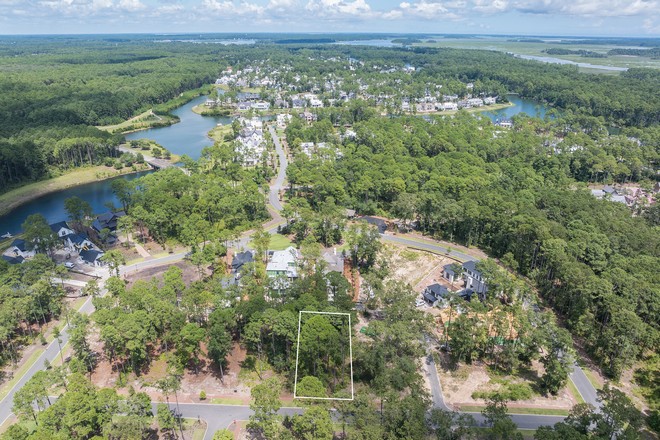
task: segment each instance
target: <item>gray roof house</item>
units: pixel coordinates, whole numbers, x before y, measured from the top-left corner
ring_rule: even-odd
[[[62,221],[49,225],[51,229],[59,238],[63,238],[67,236],[76,232],[68,226],[68,224],[64,221]]]
[[[468,261],[462,264],[463,270],[463,278],[465,281],[465,289],[471,289],[481,297],[485,296],[487,292],[488,288],[485,280],[481,272],[477,269],[475,261]]]
[[[105,254],[99,251],[93,250],[84,250],[79,253],[80,260],[84,263],[90,265],[99,267],[103,266],[103,262],[99,259]]]
[[[251,251],[244,251],[246,252],[241,252],[234,255],[232,261],[231,266],[233,271],[238,271],[243,265],[254,262],[254,257]]]

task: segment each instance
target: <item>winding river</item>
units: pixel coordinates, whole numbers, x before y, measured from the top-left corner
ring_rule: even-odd
[[[127,140],[146,138],[152,139],[179,156],[185,154],[194,159],[198,159],[203,149],[213,143],[206,134],[218,124],[229,124],[233,119],[229,117],[215,117],[198,115],[192,111],[193,107],[203,103],[208,97],[202,96],[195,99],[173,111],[180,118],[180,122],[173,125],[134,132],[126,135]],[[64,208],[64,200],[75,195],[89,202],[96,213],[104,212],[108,209],[106,205],[111,204],[119,207],[119,202],[111,191],[111,179],[85,184],[48,194],[23,204],[9,213],[0,217],[0,235],[9,232],[13,234],[20,232],[22,224],[29,215],[40,212],[50,224],[67,218]],[[498,111],[484,112],[491,120],[506,119],[523,112],[532,116],[543,117],[549,108],[531,100],[521,98],[516,95],[508,95],[509,100],[515,105]],[[150,171],[118,177],[132,180],[150,172]],[[264,121],[272,118],[264,116]]]

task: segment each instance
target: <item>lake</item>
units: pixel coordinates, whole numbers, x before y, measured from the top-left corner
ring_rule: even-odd
[[[529,99],[522,98],[516,94],[508,94],[507,99],[514,105],[503,109],[492,111],[485,111],[481,113],[490,118],[493,122],[504,119],[510,119],[517,114],[524,113],[532,117],[544,118],[547,111],[551,108],[545,104]]]
[[[153,140],[164,147],[173,154],[181,155],[185,154],[194,159],[198,159],[201,155],[201,151],[205,148],[213,145],[213,141],[208,137],[207,133],[219,124],[231,124],[233,118],[224,116],[202,116],[193,112],[192,108],[205,102],[208,96],[201,96],[171,112],[180,118],[180,122],[166,127],[159,127],[135,132],[125,135],[126,139],[131,140],[147,138]]]
[[[22,205],[5,215],[0,217],[0,235],[8,232],[15,234],[20,233],[22,224],[28,216],[40,212],[46,219],[50,223],[66,220],[68,216],[64,208],[64,200],[73,196],[77,196],[91,204],[94,212],[99,213],[107,211],[106,203],[110,202],[119,207],[120,203],[112,192],[110,184],[112,180],[121,178],[131,180],[138,178],[153,171],[144,171],[98,182],[94,182],[47,194]]]

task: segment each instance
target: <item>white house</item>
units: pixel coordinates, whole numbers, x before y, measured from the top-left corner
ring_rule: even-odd
[[[481,296],[486,295],[488,288],[481,272],[477,270],[475,261],[468,261],[462,264],[463,270],[463,278],[465,281],[465,288],[472,290]]]
[[[90,241],[88,237],[83,235],[74,233],[66,236],[64,241],[66,246],[72,249],[81,250],[97,250],[97,247]]]
[[[251,108],[257,110],[267,110],[270,108],[270,104],[268,102],[262,101],[258,101],[260,102],[255,102],[251,104]]]
[[[62,221],[62,222],[55,223],[50,225],[49,226],[54,233],[60,238],[63,238],[67,236],[75,233],[75,231],[70,228],[66,222]]]
[[[4,255],[15,257],[20,257],[24,259],[33,257],[36,253],[34,249],[30,250],[27,245],[26,241],[22,239],[15,239],[11,244],[9,248]]]
[[[269,260],[266,269],[268,277],[286,276],[284,277],[291,279],[298,277],[297,268],[298,252],[295,247],[291,246],[286,249],[281,251],[269,251]]]

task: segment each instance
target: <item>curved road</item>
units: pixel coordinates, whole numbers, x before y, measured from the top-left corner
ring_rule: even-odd
[[[215,430],[225,428],[235,420],[246,420],[252,412],[248,406],[201,404],[179,404],[181,416],[193,418],[201,417],[207,421],[209,427],[204,440],[211,440]],[[35,373],[43,369],[45,359],[52,363],[59,355],[58,342],[52,341],[44,352],[13,387],[5,398],[0,401],[0,427],[12,414],[13,396]],[[269,202],[277,212],[282,211],[282,205],[279,199],[279,192],[283,187],[288,160],[274,129],[271,125],[270,130],[280,162],[278,173],[269,193]],[[441,254],[447,254],[448,249],[429,240],[411,239],[403,236],[381,235],[383,240],[398,244]],[[438,375],[432,373],[437,371],[433,357],[429,355],[425,366],[430,383],[434,407],[445,410],[451,410],[444,402]],[[571,379],[586,402],[598,407],[595,390],[580,367],[575,364]],[[563,416],[521,415],[512,414],[511,418],[522,429],[534,429],[544,425],[550,425],[563,420]],[[128,273],[150,267],[177,262],[183,259],[187,252],[180,252],[155,259],[139,262],[122,268],[122,273]],[[448,254],[461,261],[478,260],[475,257],[453,250]],[[89,297],[78,311],[81,313],[90,314],[95,310]],[[68,326],[64,326],[61,332],[62,346],[68,341]],[[480,425],[484,424],[483,416],[478,413],[471,413]],[[301,410],[294,408],[284,408],[282,413],[291,414]],[[244,245],[250,239],[248,234],[240,239],[239,243]],[[169,404],[174,409],[175,404]]]

